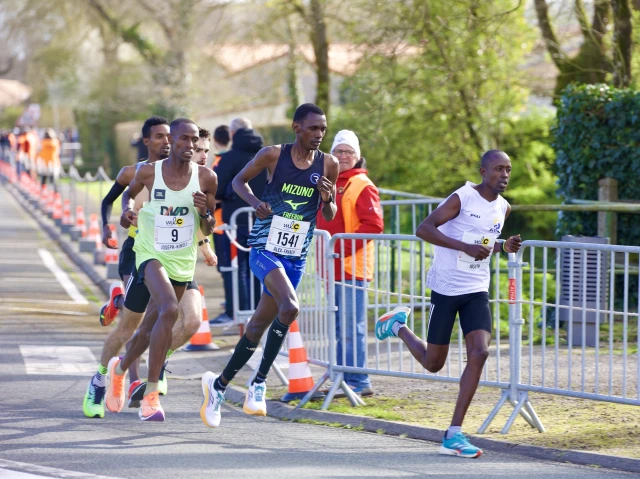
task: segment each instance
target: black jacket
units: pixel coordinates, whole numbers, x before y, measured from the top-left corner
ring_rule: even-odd
[[[218,179],[218,186],[216,199],[222,200],[222,216],[224,223],[228,223],[234,211],[238,209],[249,205],[236,194],[232,187],[232,182],[235,177],[257,153],[263,147],[263,139],[258,133],[251,129],[240,129],[235,132],[231,150],[222,154],[219,162],[215,169]],[[257,199],[262,197],[267,179],[267,171],[266,169],[248,183]],[[243,214],[238,217],[238,224],[247,224],[247,215]]]

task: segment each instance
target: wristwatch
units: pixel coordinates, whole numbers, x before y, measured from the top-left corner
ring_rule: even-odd
[[[207,209],[205,215],[201,215],[200,213],[197,214],[201,217],[199,218],[208,219],[210,216],[211,218],[211,213],[210,209]]]
[[[321,196],[321,201],[326,204],[332,203],[333,201],[333,196],[331,193],[329,200],[327,201],[323,200]]]

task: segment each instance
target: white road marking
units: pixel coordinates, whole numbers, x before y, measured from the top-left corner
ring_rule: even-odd
[[[79,316],[89,316],[89,314],[85,312],[66,311],[56,310],[52,310],[35,308],[31,308],[13,307],[9,306],[2,309],[7,311],[17,311],[35,313],[49,314],[56,315]]]
[[[78,304],[88,304],[88,302],[63,270],[58,266],[53,257],[49,252],[43,249],[37,249],[43,262],[56,278],[72,299]]]
[[[65,470],[25,463],[0,459],[0,478],[4,479],[39,478],[64,478],[87,479],[119,479],[114,477]],[[47,474],[46,476],[38,475],[33,475],[38,473]],[[3,468],[11,468],[14,470],[7,470]]]
[[[20,345],[19,348],[24,361],[27,375],[28,374],[79,376],[90,376],[96,371],[97,365],[97,360],[91,351],[88,347],[64,346],[24,345]]]
[[[41,265],[41,262],[32,260],[26,260],[6,259],[2,259],[1,263],[4,265]]]

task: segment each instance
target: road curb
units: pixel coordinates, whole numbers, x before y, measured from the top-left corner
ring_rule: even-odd
[[[27,201],[19,190],[10,184],[4,184],[12,194],[14,198],[22,207],[26,211],[31,214],[32,218],[37,222],[41,229],[45,231],[49,236],[80,269],[90,278],[92,282],[102,290],[107,297],[108,295],[111,282],[103,277],[94,267],[94,265],[86,261],[79,253],[74,250],[72,243],[63,238],[61,234],[50,224],[49,220],[45,218],[40,210],[31,206]]]
[[[268,399],[267,404],[268,416],[279,419],[295,421],[308,420],[331,424],[339,424],[353,428],[360,428],[369,432],[382,432],[386,434],[439,443],[442,441],[443,430],[360,416],[333,412],[304,409],[297,409],[285,403]],[[539,446],[533,446],[486,438],[476,435],[471,435],[474,444],[487,451],[521,455],[527,457],[543,460],[589,466],[594,466],[619,471],[640,473],[640,460],[573,450],[564,450]],[[225,396],[230,402],[243,404],[246,391],[235,386],[229,386],[226,391]]]
[[[369,432],[382,432],[386,434],[439,443],[442,438],[442,430],[361,416],[333,412],[304,409],[297,409],[287,404],[278,401],[268,400],[268,415],[274,418],[293,421],[308,420],[326,423],[336,423],[354,428],[360,428]],[[640,459],[627,458],[574,450],[566,450],[521,444],[485,438],[481,436],[473,436],[473,443],[488,451],[515,454],[537,459],[597,467],[628,472],[640,473]],[[4,186],[12,193],[13,197],[27,212],[31,213],[35,221],[80,269],[108,296],[111,282],[105,278],[73,248],[71,243],[58,232],[42,214],[40,210],[31,206],[18,189],[6,182]],[[225,396],[229,402],[243,404],[246,391],[235,386],[228,386]]]

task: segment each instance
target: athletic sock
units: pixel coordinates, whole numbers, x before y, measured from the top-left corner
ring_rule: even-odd
[[[115,374],[120,375],[124,375],[125,373],[125,372],[121,367],[122,361],[120,361],[117,365],[115,369]]]
[[[171,355],[176,351],[169,349],[167,352],[166,357],[167,361],[169,359]]]
[[[460,426],[450,426],[448,430],[446,432],[445,437],[446,439],[450,439],[454,435],[459,432],[462,432],[462,427]]]
[[[262,375],[259,371],[256,376],[252,382],[252,384],[260,384],[265,382],[266,380],[266,376]]]
[[[98,369],[98,373],[102,375],[106,375],[108,372],[108,368],[103,366],[100,364]]]
[[[245,365],[254,353],[256,349],[257,345],[249,340],[244,334],[236,346],[233,354],[222,374],[227,381],[230,382],[241,368]]]
[[[147,382],[147,384],[145,390],[144,397],[145,397],[151,393],[159,391],[158,390],[158,382],[150,383],[152,382]]]
[[[276,317],[269,329],[262,360],[259,367],[259,373],[262,377],[266,378],[271,367],[281,348],[289,328],[289,326],[282,324]]]
[[[213,386],[215,390],[219,391],[223,393],[226,391],[226,385],[223,384],[220,378],[220,376],[218,376],[214,382]]]
[[[93,383],[94,384],[99,387],[105,387],[106,385],[106,371],[103,373],[101,372],[102,366],[94,376]]]
[[[392,326],[392,331],[395,336],[399,336],[398,335],[399,330],[403,327],[406,327],[406,324],[402,323],[396,321]]]

